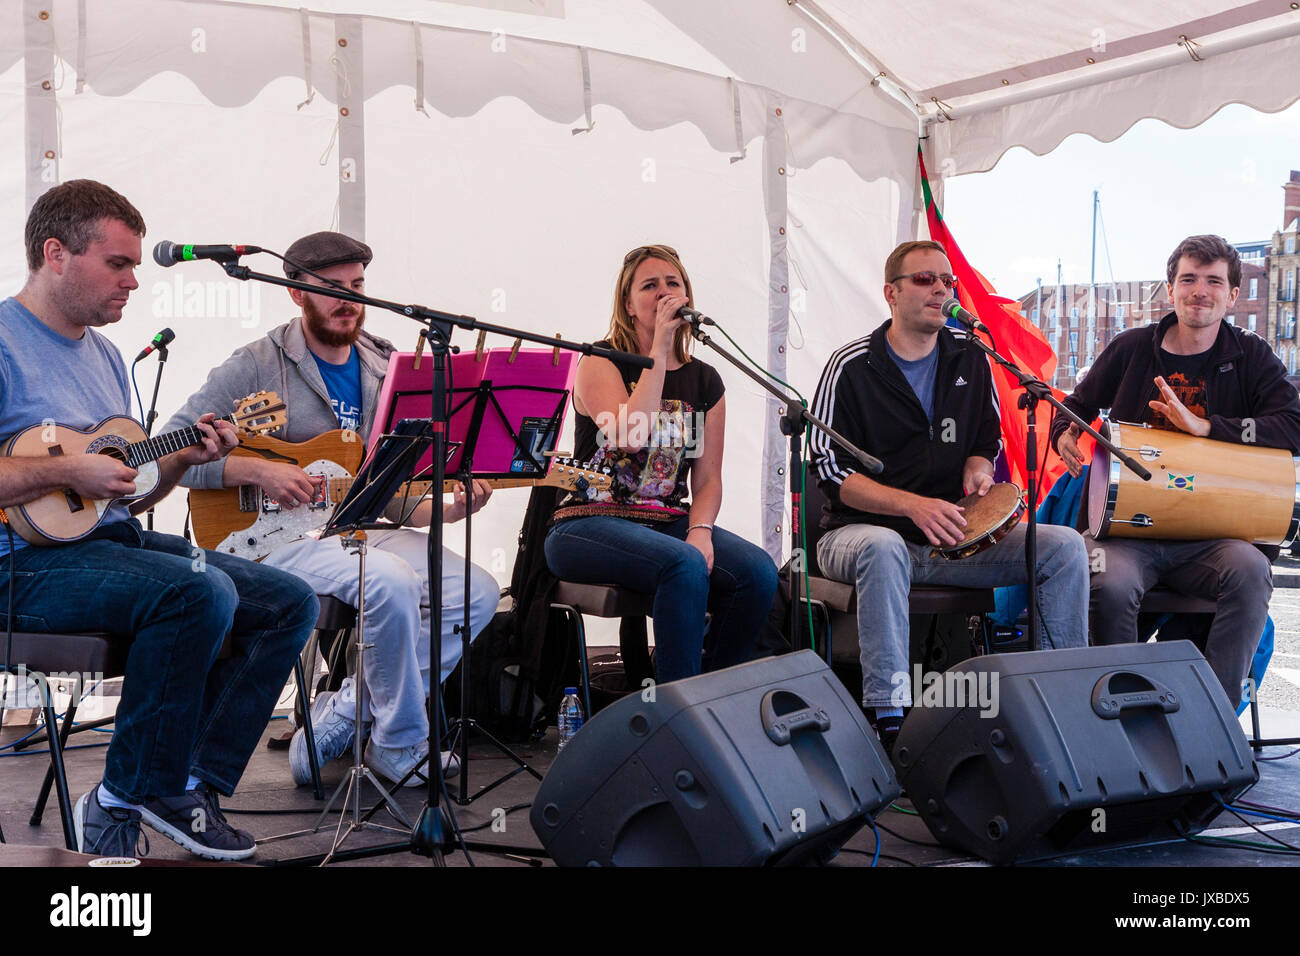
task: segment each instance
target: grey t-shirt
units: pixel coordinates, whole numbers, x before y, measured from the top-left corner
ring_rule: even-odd
[[[130,394],[125,365],[117,348],[103,336],[89,327],[80,340],[68,339],[49,328],[13,297],[0,302],[0,444],[25,428],[50,421],[88,431],[107,417],[131,414]],[[128,506],[119,504],[111,507],[102,520],[105,524],[130,518]],[[8,535],[0,531],[0,556],[9,553]],[[26,543],[15,537],[16,548],[27,547]]]
[[[921,404],[929,421],[933,424],[934,404],[934,388],[937,366],[938,349],[936,345],[926,357],[915,361],[903,360],[886,341],[886,347],[890,356],[902,372]]]

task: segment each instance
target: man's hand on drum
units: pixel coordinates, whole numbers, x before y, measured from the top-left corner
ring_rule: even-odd
[[[954,503],[939,499],[914,496],[906,515],[926,536],[932,545],[937,546],[958,544],[965,536],[966,521],[962,514],[964,509]]]
[[[1071,476],[1077,478],[1081,475],[1085,463],[1077,442],[1077,438],[1082,432],[1078,425],[1072,423],[1066,431],[1061,434],[1057,444],[1057,451],[1067,468]]]
[[[992,465],[984,459],[972,458],[967,463],[963,472],[963,494],[968,495],[977,494],[981,497],[985,496],[994,483],[994,477],[991,471]]]
[[[1194,414],[1181,402],[1162,376],[1156,376],[1154,381],[1164,401],[1149,401],[1150,408],[1166,417],[1180,430],[1199,437],[1207,437],[1211,431],[1209,421]]]

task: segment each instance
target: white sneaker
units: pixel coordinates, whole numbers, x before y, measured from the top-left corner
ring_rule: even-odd
[[[355,735],[355,722],[349,717],[336,711],[331,705],[334,692],[325,692],[318,695],[311,709],[310,718],[314,733],[318,763],[321,768],[346,753],[352,745]],[[292,737],[289,755],[291,773],[295,784],[302,785],[311,783],[311,771],[305,729],[300,727]]]
[[[428,749],[426,740],[407,748],[390,748],[379,746],[371,739],[365,748],[364,761],[370,769],[396,784],[427,756]],[[459,760],[452,751],[444,751],[440,754],[445,778],[455,777],[460,771]],[[422,769],[406,779],[404,786],[410,787],[427,785],[426,772]]]

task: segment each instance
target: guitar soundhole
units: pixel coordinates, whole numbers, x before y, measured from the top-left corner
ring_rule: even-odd
[[[125,464],[128,461],[126,455],[122,449],[113,446],[109,446],[98,451],[98,453],[112,458]]]

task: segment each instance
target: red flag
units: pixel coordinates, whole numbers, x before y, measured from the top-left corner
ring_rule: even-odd
[[[1019,368],[1046,382],[1050,382],[1057,367],[1057,356],[1038,328],[1021,314],[1019,302],[999,295],[983,275],[973,268],[961,251],[934,201],[923,160],[918,156],[930,237],[944,246],[958,283],[956,293],[964,308],[977,315],[992,333],[998,351]],[[996,363],[990,363],[1000,407],[1003,443],[1012,480],[1023,489],[1027,488],[1026,449],[1028,431],[1026,411],[1017,406],[1021,391],[1017,378]],[[1056,452],[1047,448],[1048,434],[1054,408],[1041,401],[1036,410],[1037,449],[1040,468],[1047,451],[1047,462],[1040,475],[1042,498],[1067,467]],[[1080,442],[1086,461],[1090,451]],[[1066,393],[1052,389],[1059,399]]]

